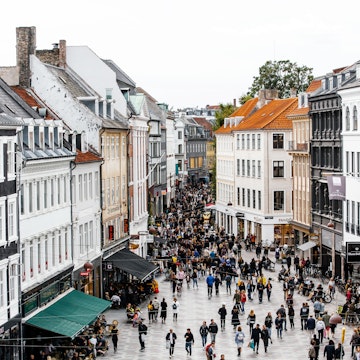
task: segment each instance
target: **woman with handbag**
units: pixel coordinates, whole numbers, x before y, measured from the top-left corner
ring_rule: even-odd
[[[170,359],[173,355],[174,351],[175,342],[177,338],[176,334],[173,331],[173,329],[170,329],[168,334],[166,336],[166,348],[169,349],[169,357]]]
[[[255,313],[253,309],[251,309],[247,318],[247,324],[249,327],[250,334],[251,336],[254,325],[256,321],[256,317]]]

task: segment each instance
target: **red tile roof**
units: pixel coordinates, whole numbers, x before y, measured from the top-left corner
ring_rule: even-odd
[[[102,161],[102,158],[93,153],[89,151],[85,152],[82,152],[78,150],[77,149],[76,154],[75,163],[85,163],[94,162],[98,162]]]
[[[292,129],[292,121],[287,118],[287,115],[291,112],[297,107],[298,99],[296,98],[290,98],[286,99],[275,99],[271,101],[253,114],[248,117],[238,124],[233,130],[234,131],[252,130],[259,129]]]
[[[207,129],[211,131],[212,130],[212,126],[210,122],[203,117],[193,117],[194,120],[197,124],[202,126]]]
[[[310,84],[305,92],[310,93],[316,90],[321,87],[321,79],[314,79]]]
[[[233,112],[230,116],[231,117],[244,117],[244,118],[250,115],[254,110],[258,102],[258,98],[254,98],[249,100],[244,104]],[[224,125],[218,129],[215,133],[218,134],[222,134],[231,133],[234,129],[236,127],[232,126],[232,127],[228,126],[224,127]]]

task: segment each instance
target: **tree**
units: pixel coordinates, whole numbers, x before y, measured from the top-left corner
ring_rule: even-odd
[[[213,130],[215,131],[221,127],[224,123],[224,119],[230,116],[236,109],[233,104],[229,103],[227,104],[219,104],[220,108],[215,114],[215,119],[216,117],[215,123],[213,126]]]
[[[297,93],[305,91],[313,79],[312,71],[313,69],[306,66],[299,67],[296,63],[291,62],[288,60],[281,60],[279,61],[267,61],[264,65],[259,68],[259,76],[252,77],[254,80],[247,94],[248,96],[253,97],[257,94],[260,89],[275,89],[279,91],[279,98],[285,98],[289,97],[292,89],[296,89]],[[240,103],[245,97],[244,96],[240,99]]]

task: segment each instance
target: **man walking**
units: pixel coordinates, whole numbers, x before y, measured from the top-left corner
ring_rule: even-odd
[[[307,322],[309,315],[309,308],[305,305],[307,304],[303,303],[301,308],[300,311],[301,326],[301,330],[307,329]]]
[[[169,357],[170,359],[173,355],[174,351],[175,342],[177,338],[176,334],[173,331],[173,329],[170,329],[168,334],[166,336],[166,341],[168,342],[169,348]]]
[[[194,338],[192,333],[191,332],[190,328],[188,328],[184,336],[185,338],[185,349],[187,353],[187,355],[191,356],[192,354],[192,345],[194,342]]]
[[[281,305],[281,306],[276,313],[276,315],[277,315],[281,314],[280,315],[283,321],[284,330],[287,331],[286,315],[286,311],[285,310],[284,305]]]
[[[141,347],[141,351],[145,350],[145,335],[147,335],[147,326],[144,324],[143,323],[142,319],[140,319],[138,325],[139,340]]]
[[[209,330],[210,335],[211,339],[212,340],[210,341],[215,343],[216,335],[218,331],[218,327],[214,320],[215,319],[211,319],[211,321],[208,328]]]
[[[261,335],[261,331],[260,326],[259,324],[256,324],[255,328],[253,328],[251,335],[251,339],[255,340],[254,341],[254,346],[253,351],[257,350],[256,351],[256,354],[258,354],[259,347],[259,343]]]
[[[204,349],[205,348],[207,341],[207,337],[209,330],[208,326],[206,325],[206,321],[203,321],[203,323],[200,328],[199,330],[201,337],[202,341],[202,345]]]
[[[225,303],[223,303],[221,308],[219,308],[218,313],[220,316],[221,327],[221,331],[224,331],[225,329],[225,320],[227,313],[226,306],[225,308]]]
[[[206,279],[207,286],[208,290],[208,298],[210,299],[212,297],[213,285],[215,281],[215,280],[214,276],[210,273]]]

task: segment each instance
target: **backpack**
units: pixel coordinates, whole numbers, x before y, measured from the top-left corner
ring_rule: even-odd
[[[237,332],[236,339],[238,341],[243,341],[245,336],[244,337],[244,333],[243,332],[239,332],[238,334]]]
[[[175,302],[172,307],[174,310],[177,309],[177,304]]]

